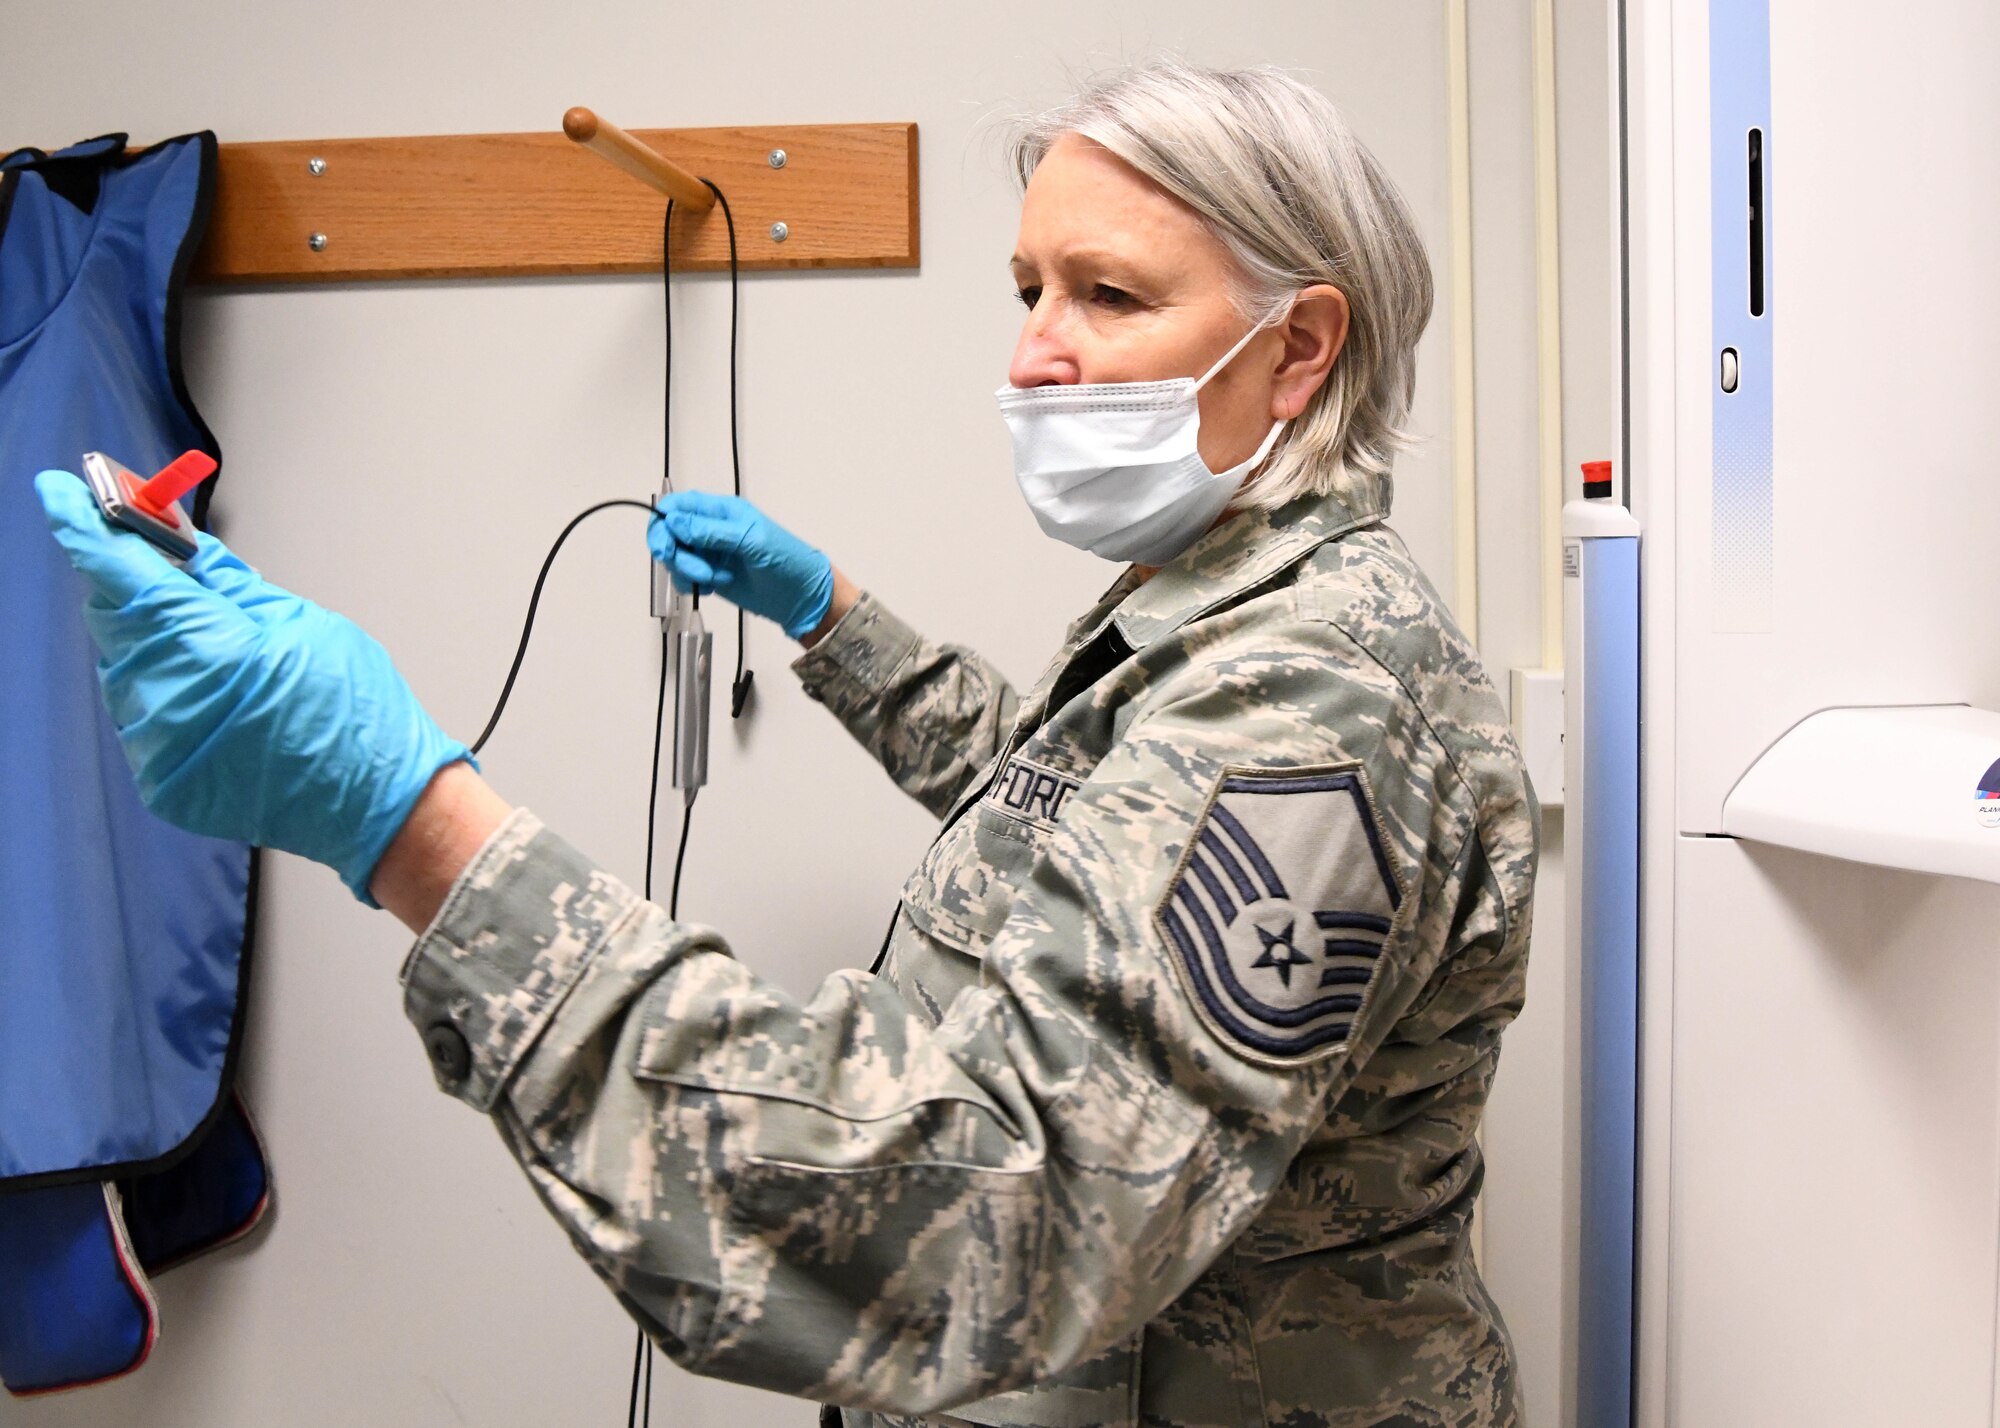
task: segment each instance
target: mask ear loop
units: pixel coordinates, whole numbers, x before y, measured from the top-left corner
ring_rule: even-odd
[[[1279,419],[1274,421],[1263,441],[1247,463],[1248,468],[1253,472],[1260,466],[1272,451],[1281,432],[1290,423],[1290,419]]]
[[[1195,391],[1199,391],[1214,376],[1239,354],[1253,337],[1289,317],[1296,304],[1296,298],[1283,314],[1253,326],[1195,383]],[[1290,424],[1291,419],[1283,418],[1275,421],[1255,452],[1244,465],[1252,473],[1261,465],[1271,452],[1281,431]]]
[[[1255,336],[1289,317],[1292,309],[1289,305],[1284,313],[1253,326],[1196,381],[1194,390],[1198,391],[1234,359]]]

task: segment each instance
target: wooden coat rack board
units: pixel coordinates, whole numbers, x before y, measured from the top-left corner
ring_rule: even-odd
[[[234,284],[657,272],[666,195],[675,196],[672,261],[676,271],[727,269],[725,217],[699,179],[714,181],[734,216],[741,269],[912,268],[919,263],[917,137],[914,123],[663,129],[623,132],[583,110],[571,110],[562,132],[222,144],[214,211],[191,275],[197,282]]]

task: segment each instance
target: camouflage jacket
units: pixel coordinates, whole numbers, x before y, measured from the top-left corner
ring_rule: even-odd
[[[925,641],[867,596],[796,666],[806,685],[944,826],[905,888],[878,973],[837,972],[801,1005],[736,960],[715,930],[676,922],[519,811],[468,866],[405,965],[406,1003],[444,1088],[492,1117],[547,1207],[624,1305],[673,1359],[692,1370],[845,1406],[848,1424],[1496,1425],[1519,1420],[1511,1343],[1468,1255],[1467,1230],[1482,1171],[1475,1132],[1506,1026],[1522,1003],[1538,813],[1500,706],[1475,654],[1379,512],[1312,498],[1227,521],[1143,585],[1130,570],[1081,618],[1034,690],[1020,697],[977,655]]]

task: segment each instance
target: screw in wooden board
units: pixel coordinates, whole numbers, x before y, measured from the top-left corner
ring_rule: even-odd
[[[328,243],[328,236],[324,233],[315,232],[309,237],[308,244],[310,249],[315,252],[324,251]]]
[[[789,230],[787,224],[781,221],[772,224],[770,230],[770,237],[772,241],[780,243],[785,242],[789,235]]]
[[[308,168],[311,175],[320,176],[326,172],[327,164],[323,157],[314,156],[309,159]]]
[[[767,161],[772,169],[782,169],[786,165],[788,157],[786,151],[781,148],[774,148],[767,156]]]

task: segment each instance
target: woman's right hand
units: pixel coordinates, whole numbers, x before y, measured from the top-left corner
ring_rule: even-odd
[[[146,806],[171,823],[195,833],[282,849],[335,868],[356,897],[368,902],[372,871],[439,770],[469,756],[465,745],[444,734],[419,703],[381,645],[350,621],[268,582],[206,532],[185,567],[174,564],[141,537],[107,523],[80,476],[49,469],[34,483],[56,539],[87,586],[82,619],[100,653],[98,675],[106,705]]]
[[[653,557],[669,569],[675,588],[684,593],[696,588],[717,593],[747,610],[775,621],[794,639],[804,639],[825,621],[834,599],[835,573],[827,556],[771,520],[745,498],[696,492],[672,492],[655,502],[663,518],[649,523],[648,542]]]

